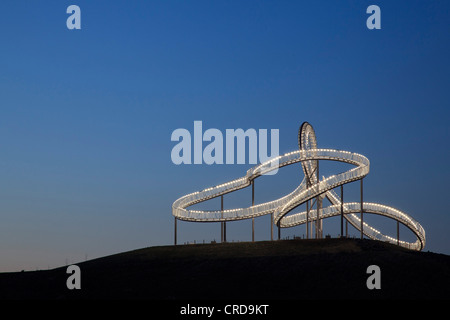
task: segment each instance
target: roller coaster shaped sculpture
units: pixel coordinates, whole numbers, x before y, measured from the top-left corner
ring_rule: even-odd
[[[322,235],[322,219],[341,215],[341,236],[343,232],[342,222],[343,218],[361,233],[370,239],[384,241],[414,250],[422,250],[426,243],[425,232],[421,225],[407,214],[391,207],[375,203],[363,202],[362,195],[362,180],[369,172],[369,161],[365,156],[352,152],[330,149],[318,149],[315,132],[313,128],[308,122],[304,122],[300,127],[298,135],[299,150],[288,153],[271,159],[248,170],[245,176],[220,185],[186,195],[178,199],[173,203],[172,212],[175,218],[175,244],[176,242],[176,220],[180,220],[196,222],[223,222],[248,219],[270,214],[272,221],[272,239],[273,237],[273,225],[278,226],[278,230],[305,224],[307,237],[312,236],[312,224],[315,224],[315,237],[319,239]],[[272,170],[299,162],[303,166],[304,178],[298,187],[290,193],[278,199],[244,208],[211,211],[197,210],[187,210],[192,205],[242,189],[252,185],[254,180]],[[363,221],[363,213],[370,213],[387,217],[397,221],[397,238],[386,235]],[[325,178],[319,179],[319,160],[329,160],[347,163],[356,166],[345,172]],[[361,202],[343,202],[343,185],[361,179]],[[399,222],[412,231],[417,238],[415,242],[400,241],[398,233]],[[307,210],[299,213],[290,214],[295,208],[306,203]],[[325,208],[321,208],[325,196],[332,204]],[[333,190],[337,187],[341,187],[341,197]],[[315,210],[311,209],[315,203]],[[311,230],[308,232],[308,223]]]

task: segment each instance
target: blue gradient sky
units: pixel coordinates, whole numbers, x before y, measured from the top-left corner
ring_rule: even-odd
[[[371,172],[365,180],[365,200],[393,206],[408,213],[422,224],[427,234],[427,250],[450,254],[448,194],[450,121],[450,2],[446,1],[53,1],[7,1],[0,2],[0,34],[2,41],[0,53],[0,271],[45,269],[148,246],[173,244],[172,202],[182,195],[241,176],[251,165],[174,165],[171,161],[171,132],[179,127],[193,130],[193,120],[202,120],[204,128],[255,128],[280,129],[280,153],[297,149],[297,130],[302,121],[308,121],[315,127],[319,146],[360,152],[371,160]],[[299,167],[282,169],[279,174],[257,185],[256,202],[288,193],[302,177]],[[218,224],[197,224],[179,222],[179,242],[220,239]],[[229,240],[250,240],[251,232],[249,221],[229,223]],[[382,30],[367,30],[365,9],[373,3],[381,7]],[[79,5],[82,12],[82,30],[68,30],[66,8],[71,4]],[[257,220],[257,240],[269,237],[268,221],[264,217]],[[226,206],[252,201],[246,189],[241,195],[226,200]],[[395,222],[376,221],[391,230],[395,230]],[[349,199],[358,194],[357,186],[349,186]],[[283,234],[301,234],[305,229],[300,227]]]

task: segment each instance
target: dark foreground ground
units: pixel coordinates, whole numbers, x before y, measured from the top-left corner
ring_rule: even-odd
[[[325,239],[321,240],[287,240],[270,242],[211,244],[149,247],[76,264],[81,268],[81,290],[68,290],[66,280],[70,275],[66,273],[67,266],[50,270],[12,273],[0,273],[0,299],[121,299],[192,300],[249,299],[290,300],[309,299],[450,299],[450,256],[426,252],[414,252],[376,241],[348,239]],[[366,271],[369,265],[378,265],[381,270],[381,290],[369,290],[365,284],[369,275]]]

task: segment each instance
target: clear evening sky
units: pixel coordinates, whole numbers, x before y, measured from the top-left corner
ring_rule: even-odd
[[[170,205],[180,196],[242,176],[252,165],[174,165],[170,156],[174,143],[170,139],[173,130],[184,127],[192,132],[194,120],[202,120],[204,128],[280,129],[280,153],[297,149],[297,129],[304,120],[310,122],[316,130],[319,147],[336,148],[365,154],[371,162],[371,170],[364,184],[364,200],[390,205],[407,213],[422,224],[428,237],[425,250],[450,254],[448,194],[450,177],[449,125],[450,115],[450,1],[64,1],[22,1],[4,0],[0,5],[0,271],[45,269],[139,248],[173,243],[173,218]],[[271,200],[292,190],[303,176],[298,166],[280,170],[276,177],[261,178],[256,184],[256,202]],[[178,243],[220,240],[220,225],[179,222]],[[228,240],[247,241],[251,236],[250,221],[229,223]],[[66,9],[71,3],[81,7],[81,30],[68,30]],[[381,7],[381,30],[368,30],[366,8],[372,4]],[[244,189],[242,196],[225,198],[225,206],[251,204],[250,192]],[[256,221],[256,238],[261,241],[269,237],[268,220],[264,217]],[[348,187],[348,199],[358,200],[358,185]],[[395,221],[377,222],[395,236]],[[282,235],[302,235],[305,227],[298,227]],[[220,202],[213,200],[210,207],[217,210]],[[401,234],[408,238],[408,230],[402,229]]]

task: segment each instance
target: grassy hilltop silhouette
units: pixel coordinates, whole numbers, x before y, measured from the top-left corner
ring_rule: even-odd
[[[65,283],[69,276],[66,272],[67,266],[49,270],[24,272],[0,273],[0,299],[153,299],[166,300],[181,299],[371,299],[450,299],[450,256],[428,252],[416,252],[378,241],[354,239],[334,239],[306,240],[291,240],[164,246],[144,248],[78,263],[81,270],[81,290],[68,290]],[[369,276],[366,272],[369,265],[378,265],[381,271],[381,290],[369,290],[365,284]]]

